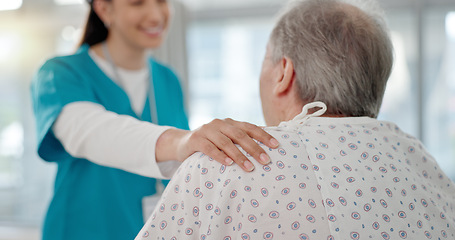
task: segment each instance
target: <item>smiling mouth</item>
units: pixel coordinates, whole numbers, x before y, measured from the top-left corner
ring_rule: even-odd
[[[162,26],[159,26],[155,27],[143,28],[143,31],[148,35],[152,37],[156,37],[161,35],[163,33],[164,29]]]

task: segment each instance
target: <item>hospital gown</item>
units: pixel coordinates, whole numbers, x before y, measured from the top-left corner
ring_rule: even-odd
[[[273,162],[266,166],[259,165],[250,157],[256,168],[252,173],[245,172],[238,166],[224,166],[201,153],[196,153],[183,163],[170,183],[156,209],[136,238],[137,240],[152,239],[330,239],[455,239],[455,185],[443,172],[435,161],[418,140],[404,133],[394,124],[366,117],[346,118],[307,117],[303,119],[297,119],[266,130],[281,142],[279,149],[270,149],[263,145]]]

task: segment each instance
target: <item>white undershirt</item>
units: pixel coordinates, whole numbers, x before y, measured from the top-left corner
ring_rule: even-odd
[[[171,161],[157,164],[155,157],[155,148],[157,140],[162,133],[172,127],[161,126],[138,120],[130,116],[117,114],[107,110],[101,105],[91,102],[74,102],[65,106],[54,124],[52,130],[67,152],[76,157],[86,159],[100,165],[117,168],[144,176],[158,178],[170,178],[181,163],[175,161]],[[149,72],[147,68],[136,71],[118,69],[122,81],[120,85],[124,89],[128,96],[133,109],[138,116],[142,115],[146,97]],[[89,54],[98,66],[111,78],[115,75],[109,63],[90,50]]]
[[[146,65],[144,68],[137,70],[130,70],[118,67],[116,68],[121,79],[116,79],[114,71],[110,63],[104,59],[98,56],[93,50],[89,50],[89,54],[90,56],[109,78],[114,80],[118,85],[122,87],[127,94],[130,100],[131,105],[135,113],[140,117],[144,108],[147,93],[149,77],[151,73],[149,75],[149,69]]]

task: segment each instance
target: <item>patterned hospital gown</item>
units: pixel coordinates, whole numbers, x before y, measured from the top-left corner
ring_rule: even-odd
[[[321,240],[342,239],[455,239],[455,185],[443,172],[418,140],[404,133],[394,124],[365,117],[355,118],[332,118],[312,117],[299,122],[290,122],[266,130],[280,141],[279,149],[270,149],[263,145],[273,162],[263,167],[250,157],[256,168],[252,173],[245,172],[238,166],[224,166],[200,153],[196,153],[183,163],[166,189],[162,198],[154,212],[136,238],[137,240],[148,239],[313,239]]]

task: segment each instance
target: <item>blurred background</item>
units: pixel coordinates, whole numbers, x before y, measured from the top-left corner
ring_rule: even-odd
[[[0,0],[0,240],[39,239],[42,221],[52,190],[55,166],[40,160],[35,153],[35,132],[29,92],[30,81],[40,65],[49,57],[73,53],[76,49],[88,11],[88,5],[82,0]],[[159,50],[151,53],[174,68],[180,77],[184,87],[191,127],[195,128],[215,118],[230,118],[264,125],[258,91],[258,79],[267,41],[277,12],[285,1],[280,0],[173,0],[175,16],[167,43]],[[378,0],[385,9],[395,48],[395,66],[387,88],[386,95],[380,114],[380,119],[395,122],[405,131],[421,139],[450,178],[455,179],[455,0]]]

